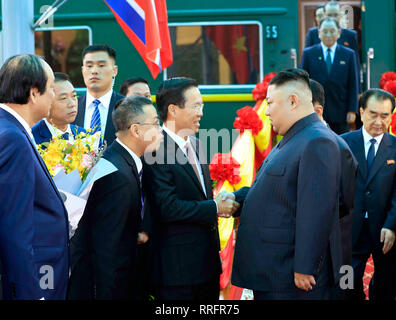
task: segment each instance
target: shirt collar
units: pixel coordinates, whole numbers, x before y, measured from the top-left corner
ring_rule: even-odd
[[[363,125],[362,128],[362,132],[365,146],[367,144],[371,144],[370,140],[373,138],[377,141],[378,145],[380,144],[384,134],[378,135],[380,136],[372,137],[365,129]]]
[[[124,144],[117,138],[116,139],[116,140],[121,146],[125,148],[132,157],[136,165],[138,174],[140,174],[140,172],[142,169],[142,162],[140,158],[129,148]]]
[[[190,138],[188,135],[187,140],[185,140],[181,137],[172,131],[163,124],[163,129],[176,143],[182,151],[186,151],[185,150],[187,147],[188,143],[190,143]]]
[[[44,120],[52,136],[53,137],[64,134],[65,133],[69,133],[71,136],[72,132],[70,126],[70,124],[67,125],[67,127],[66,131],[63,131],[58,128],[54,126],[45,118],[44,119]]]
[[[323,51],[325,58],[326,56],[328,47],[324,45],[322,41],[321,42],[322,51]],[[337,42],[335,42],[331,48],[330,46],[330,48],[332,55],[335,51],[337,46]]]
[[[105,108],[109,108],[110,102],[112,95],[113,91],[112,89],[99,98],[98,99]],[[91,105],[92,103],[96,98],[94,98],[87,90],[86,95],[86,105],[87,107]]]
[[[0,103],[0,108],[8,112],[17,119],[24,128],[31,138],[34,142],[34,140],[31,128],[25,119],[21,116],[14,110],[8,106]]]

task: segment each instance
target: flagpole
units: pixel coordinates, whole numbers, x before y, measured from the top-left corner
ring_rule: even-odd
[[[2,63],[8,58],[14,55],[25,53],[34,54],[34,30],[31,28],[34,16],[34,7],[33,0],[2,0],[2,22],[1,45],[1,61]]]

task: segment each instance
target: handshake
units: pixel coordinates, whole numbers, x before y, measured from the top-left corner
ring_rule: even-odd
[[[218,215],[219,217],[228,218],[233,215],[236,210],[240,207],[239,203],[235,201],[235,197],[233,193],[225,192],[227,191],[221,191],[217,196],[214,201],[216,202],[218,210]]]

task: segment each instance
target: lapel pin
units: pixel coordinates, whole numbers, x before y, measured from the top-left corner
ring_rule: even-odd
[[[322,60],[322,57],[320,56],[317,58],[320,60]]]
[[[347,63],[344,61],[340,61],[340,64],[345,65]]]
[[[395,160],[391,159],[392,160],[387,160],[387,165],[391,165],[395,164]]]

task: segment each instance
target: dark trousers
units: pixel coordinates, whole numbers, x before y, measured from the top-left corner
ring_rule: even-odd
[[[289,291],[277,292],[253,291],[254,295],[254,300],[328,300],[333,299],[335,287],[325,287],[315,288],[315,286],[312,290],[307,292],[303,290],[297,289]]]
[[[214,301],[219,300],[220,286],[220,281],[219,277],[215,277],[217,278],[201,284],[194,285],[182,286],[161,286],[156,288],[156,298],[159,300],[209,300]]]
[[[368,219],[365,219],[357,243],[353,248],[352,257],[352,264],[354,272],[354,289],[351,290],[349,298],[355,300],[361,300],[365,299],[363,284],[363,280],[364,272],[368,258],[372,255],[375,268],[373,278],[369,288],[369,300],[393,300],[395,296],[395,251],[393,247],[387,254],[383,254],[382,250],[383,244],[379,242],[380,234],[378,234],[378,241],[374,242],[370,237]]]

